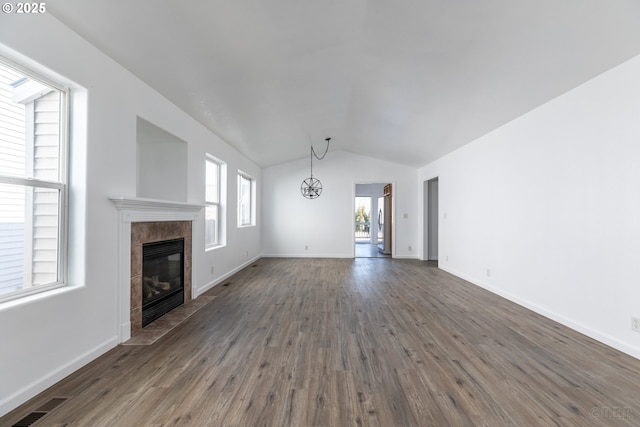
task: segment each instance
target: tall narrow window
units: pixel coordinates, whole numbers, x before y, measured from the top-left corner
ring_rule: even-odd
[[[238,174],[238,226],[248,226],[255,225],[255,180],[248,175],[240,172]]]
[[[220,193],[221,163],[208,156],[206,160],[206,180],[205,203],[205,243],[207,248],[215,247],[220,245],[221,212]]]
[[[68,90],[0,59],[0,251],[2,258],[0,265],[0,301],[47,290],[64,284],[65,277],[64,256],[66,252],[67,142],[66,128]]]
[[[225,246],[226,234],[225,228],[226,224],[226,163],[208,154],[207,153],[205,165],[205,248],[208,249]]]

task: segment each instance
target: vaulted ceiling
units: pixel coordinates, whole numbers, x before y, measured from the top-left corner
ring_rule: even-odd
[[[344,150],[419,167],[477,138],[640,53],[640,3],[636,0],[196,0],[185,1],[129,0],[66,0],[47,3],[48,11],[262,167],[308,156],[310,142],[322,152],[325,137],[333,137],[331,150]]]

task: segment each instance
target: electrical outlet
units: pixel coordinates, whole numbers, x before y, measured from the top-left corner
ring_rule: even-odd
[[[214,274],[214,268],[212,265],[210,269],[210,274]]]
[[[632,317],[631,318],[631,328],[633,331],[640,332],[640,318]]]
[[[408,251],[412,251],[412,246],[408,246]]]
[[[490,277],[491,275],[491,270],[489,269],[487,269],[486,272],[487,277]]]
[[[447,254],[446,259],[447,263],[449,261],[449,257]]]
[[[308,250],[309,246],[307,245],[305,245],[305,250]]]

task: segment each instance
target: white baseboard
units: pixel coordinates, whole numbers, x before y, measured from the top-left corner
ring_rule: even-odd
[[[120,342],[122,343],[130,339],[131,337],[131,323],[132,322],[128,321],[123,323],[120,326]]]
[[[10,395],[0,400],[0,417],[6,414],[56,383],[84,366],[118,345],[118,337],[113,337],[76,358],[55,370]]]
[[[354,258],[354,254],[350,253],[346,254],[303,254],[297,253],[295,254],[263,254],[263,258],[313,258],[324,259],[328,258],[332,259],[336,258],[340,259],[345,258]]]
[[[558,313],[549,310],[527,300],[520,298],[486,283],[449,268],[439,265],[439,268],[447,272],[504,298],[574,330],[593,339],[638,359],[640,359],[640,348],[624,342],[612,336],[586,326],[572,319]]]
[[[227,273],[221,276],[199,288],[195,289],[194,293],[192,289],[194,299],[201,295],[215,286],[221,283],[233,275],[262,258],[262,256],[256,256],[248,261],[233,269]]]
[[[334,259],[355,258],[354,254],[351,253],[347,254],[302,254],[298,253],[296,254],[263,254],[263,258],[307,258],[330,259]],[[396,255],[391,258],[396,259],[413,259],[418,260],[420,259],[418,255]]]

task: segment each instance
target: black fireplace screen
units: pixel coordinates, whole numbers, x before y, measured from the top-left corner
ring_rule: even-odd
[[[143,244],[142,311],[142,323],[143,327],[180,305],[184,302],[184,239],[170,240]]]

